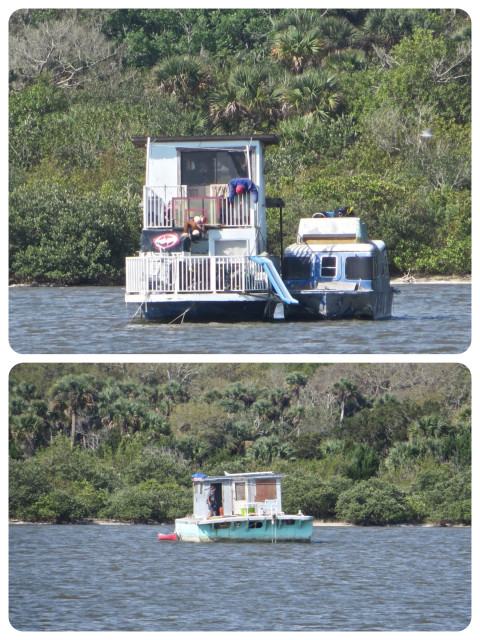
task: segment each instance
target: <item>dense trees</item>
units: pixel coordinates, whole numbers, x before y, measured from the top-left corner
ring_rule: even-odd
[[[339,518],[362,524],[387,524],[402,521],[414,522],[469,523],[470,519],[471,436],[470,431],[470,379],[468,371],[458,365],[244,365],[22,364],[12,370],[10,380],[10,517],[36,521],[69,521],[84,518],[110,518],[140,522],[170,520],[191,511],[191,475],[199,470],[208,474],[270,469],[285,473],[284,509],[301,510],[318,518]]]
[[[10,270],[12,282],[98,283],[122,281],[125,257],[138,248],[140,218],[138,209],[145,160],[129,141],[132,135],[177,135],[278,133],[280,146],[267,149],[267,195],[280,196],[286,201],[284,224],[286,242],[294,239],[299,216],[348,203],[366,220],[371,234],[388,242],[393,271],[467,275],[470,270],[470,17],[460,10],[426,9],[323,10],[311,9],[33,9],[16,11],[10,18]],[[278,253],[280,246],[278,222],[273,213],[269,223],[269,250]],[[433,131],[433,138],[421,138],[421,131],[428,127]]]

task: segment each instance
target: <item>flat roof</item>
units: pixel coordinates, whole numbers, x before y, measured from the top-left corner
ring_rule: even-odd
[[[185,142],[214,142],[218,141],[223,142],[243,141],[247,144],[249,140],[255,141],[259,141],[266,145],[280,144],[277,136],[273,134],[253,134],[248,136],[230,135],[204,136],[182,136],[166,137],[150,136],[150,141],[154,143],[169,143],[176,142],[180,143]],[[131,139],[135,147],[143,147],[147,144],[148,136],[133,136]]]
[[[271,479],[282,478],[284,474],[276,474],[272,472],[254,472],[238,473],[230,474],[225,471],[225,475],[221,476],[211,476],[197,477],[193,476],[192,478],[194,482],[204,482],[208,483],[219,482],[223,482],[231,480],[252,479]]]

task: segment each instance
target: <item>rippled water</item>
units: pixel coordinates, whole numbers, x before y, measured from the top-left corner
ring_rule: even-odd
[[[172,527],[100,525],[11,525],[10,530],[10,622],[17,630],[28,631],[356,631],[459,631],[469,624],[471,612],[470,552],[471,548],[471,529],[401,527],[385,528],[316,527],[311,544],[231,543],[203,544],[157,541],[157,531],[171,532]]]
[[[471,288],[469,284],[410,284],[399,286],[401,294],[394,296],[393,318],[385,321],[340,320],[324,322],[291,323],[283,321],[283,313],[279,305],[274,323],[206,324],[192,332],[192,325],[140,325],[129,322],[136,309],[123,303],[124,291],[121,287],[79,287],[63,288],[41,287],[11,287],[9,291],[10,345],[18,353],[193,354],[297,354],[462,353],[469,347],[471,336]]]

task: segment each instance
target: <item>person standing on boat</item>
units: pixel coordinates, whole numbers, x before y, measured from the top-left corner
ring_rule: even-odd
[[[252,193],[254,203],[258,203],[258,191],[256,185],[250,179],[246,178],[236,178],[229,181],[229,191],[228,202],[233,203],[235,195],[241,195],[248,191]]]
[[[207,496],[208,516],[209,517],[218,515],[218,509],[219,507],[215,493],[216,491],[215,487],[212,485]]]

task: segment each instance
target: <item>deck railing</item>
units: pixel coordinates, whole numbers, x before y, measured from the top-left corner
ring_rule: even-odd
[[[279,506],[278,500],[274,499],[268,499],[263,502],[242,502],[240,509],[240,514],[244,516],[265,515],[278,515],[279,511]]]
[[[173,253],[173,254],[139,256],[126,259],[126,294],[177,293],[188,293],[265,292],[270,290],[270,285],[267,277],[261,266],[253,262],[246,256],[194,256]]]
[[[235,196],[233,203],[228,202],[228,192],[208,191],[214,195],[191,195],[189,188],[185,185],[176,185],[172,186],[143,186],[143,229],[183,227],[186,220],[202,213],[206,215],[208,224],[226,227],[250,227],[255,225],[255,213],[257,205],[250,196],[248,192]]]

